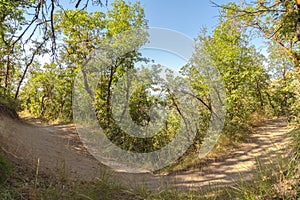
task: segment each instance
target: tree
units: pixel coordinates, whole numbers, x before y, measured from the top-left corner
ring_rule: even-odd
[[[195,54],[190,65],[186,66],[184,69],[185,74],[187,74],[190,80],[192,85],[197,92],[197,98],[203,103],[203,109],[207,111],[206,114],[212,114],[212,111],[210,107],[210,98],[208,88],[203,73],[204,69],[208,66],[215,66],[219,72],[225,85],[226,95],[226,106],[227,114],[226,127],[228,132],[234,135],[235,131],[248,126],[250,121],[249,120],[250,115],[256,111],[262,110],[266,102],[264,91],[266,88],[267,75],[263,68],[264,57],[256,51],[254,47],[249,45],[247,40],[248,36],[245,31],[238,25],[238,21],[233,23],[225,18],[221,17],[218,25],[211,35],[207,35],[205,30],[198,35]]]
[[[299,95],[297,91],[299,90],[297,83],[299,82],[299,78],[297,78],[298,74],[294,69],[293,60],[283,49],[279,48],[277,43],[273,42],[269,44],[269,52],[268,67],[269,73],[272,79],[269,82],[269,88],[266,93],[268,96],[270,107],[269,112],[274,115],[279,116],[284,115],[288,117],[291,122],[298,121],[299,119],[298,103]]]
[[[0,90],[1,100],[9,98],[10,104],[14,104],[18,99],[19,94],[31,68],[36,65],[37,57],[44,54],[52,52],[52,56],[55,57],[57,45],[57,38],[55,28],[55,22],[54,15],[57,10],[64,9],[60,0],[55,0],[49,1],[45,0],[28,0],[30,1],[20,0],[15,1],[9,0],[0,0],[0,51]],[[103,6],[107,4],[107,1],[95,0],[91,1],[87,0],[79,0],[72,3],[77,9],[85,10],[90,5],[98,5]]]
[[[27,81],[21,93],[22,104],[23,108],[27,110],[32,114],[39,117],[43,118],[45,120],[52,120],[71,121],[72,117],[72,90],[74,75],[70,68],[64,69],[59,68],[56,64],[52,63],[53,64],[45,64],[43,70],[39,69],[35,69],[30,72],[29,81]]]
[[[285,0],[279,1],[273,1],[259,0],[254,2],[248,3],[244,2],[239,5],[231,2],[226,5],[221,6],[216,4],[215,5],[227,11],[222,13],[226,17],[235,21],[239,21],[242,26],[246,28],[251,28],[256,31],[266,39],[270,39],[274,42],[288,54],[288,56],[292,58],[294,65],[294,70],[300,72],[299,58],[300,60],[299,51],[299,42],[297,34],[300,25],[299,20],[300,13],[295,0],[289,1]]]
[[[37,111],[37,114],[45,118],[54,119],[61,114],[55,109],[66,110],[64,116],[73,117],[69,113],[72,109],[72,89],[76,75],[80,71],[83,75],[83,81],[86,89],[93,100],[95,95],[91,90],[93,86],[88,81],[88,77],[92,75],[93,68],[88,68],[92,65],[86,65],[87,61],[96,54],[105,55],[107,62],[101,69],[96,69],[96,72],[102,71],[101,81],[102,85],[99,89],[103,88],[102,93],[99,97],[104,97],[106,113],[109,113],[111,89],[113,83],[129,69],[133,67],[134,62],[144,60],[137,51],[140,46],[146,42],[146,35],[140,34],[141,38],[132,38],[135,40],[128,42],[128,36],[133,37],[136,32],[130,32],[130,30],[146,28],[146,21],[144,18],[143,10],[138,3],[132,4],[121,0],[117,0],[112,4],[112,8],[107,14],[102,12],[94,12],[90,13],[84,10],[70,10],[58,11],[54,16],[54,26],[57,36],[62,38],[63,44],[58,46],[57,64],[49,68],[49,65],[45,65],[42,71],[35,73],[33,71],[25,89],[23,98],[27,103],[29,98],[25,91],[35,91],[40,87],[35,83],[41,81],[46,83],[49,79],[55,80],[53,84],[53,91],[49,93],[48,90],[40,89],[38,93],[43,93],[40,95],[48,97],[52,93],[51,98],[55,99],[54,107],[57,108],[52,110],[52,106],[43,106],[44,101],[30,101],[27,107],[32,107],[32,104],[43,104],[38,106],[47,110],[53,114],[44,115],[44,112]],[[127,37],[119,40],[111,40],[123,34]],[[121,52],[117,53],[114,51],[123,48],[129,51],[123,53]],[[132,48],[126,47],[130,42]],[[100,102],[99,98],[96,104]],[[36,89],[28,89],[32,87]],[[57,101],[64,101],[59,103]]]
[[[0,82],[1,96],[3,97],[8,96],[12,96],[12,92],[14,88],[14,84],[16,83],[16,79],[19,75],[21,64],[19,59],[16,58],[20,56],[21,46],[15,39],[15,37],[19,28],[19,24],[24,23],[25,20],[23,16],[24,10],[20,7],[24,6],[20,2],[10,1],[0,2],[0,12],[1,10],[0,19],[0,62],[1,60],[0,69]]]

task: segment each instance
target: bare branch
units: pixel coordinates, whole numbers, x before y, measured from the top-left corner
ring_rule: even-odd
[[[55,7],[54,0],[52,0],[51,7],[50,22],[51,20],[51,28],[52,36],[51,34],[52,45],[51,50],[52,48],[52,52],[53,56],[55,54],[56,46],[55,28],[54,27],[54,13]]]
[[[25,34],[29,29],[32,25],[32,24],[38,20],[38,18],[42,4],[41,6],[41,3],[39,3],[36,8],[36,10],[33,18],[29,24],[24,30],[12,44],[13,47],[17,42],[21,40]]]
[[[35,58],[38,53],[40,48],[42,48],[42,47],[45,43],[47,41],[43,41],[35,50],[32,55],[29,61],[29,62],[26,63],[25,69],[22,75],[20,80],[19,81],[16,91],[14,98],[15,100],[17,99],[19,94],[20,88],[24,80],[26,75],[29,68],[32,64]]]
[[[76,10],[78,8],[80,3],[81,3],[81,0],[78,0],[75,6]]]

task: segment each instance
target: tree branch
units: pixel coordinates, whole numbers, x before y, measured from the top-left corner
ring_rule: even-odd
[[[18,84],[14,98],[15,100],[17,99],[19,94],[20,88],[24,80],[26,75],[29,68],[33,62],[35,57],[38,53],[39,52],[38,50],[44,45],[46,41],[43,42],[36,48],[31,57],[31,58],[28,63],[26,63],[25,69]]]

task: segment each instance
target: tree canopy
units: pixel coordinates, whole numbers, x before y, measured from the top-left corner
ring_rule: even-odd
[[[192,124],[196,131],[195,139],[187,152],[196,152],[201,148],[212,118],[217,116],[211,89],[215,91],[217,98],[222,99],[223,95],[219,88],[213,88],[205,76],[211,75],[211,81],[217,81],[211,66],[215,67],[224,85],[225,102],[221,103],[226,107],[225,127],[220,127],[225,135],[233,141],[244,139],[255,121],[256,116],[287,116],[291,123],[298,123],[300,119],[299,112],[299,43],[297,35],[299,10],[294,1],[260,1],[237,4],[231,2],[225,5],[216,5],[221,8],[218,24],[210,34],[204,28],[195,40],[194,55],[180,71],[182,79],[175,79],[171,73],[167,75],[174,90],[182,91],[182,95],[176,96],[159,76],[162,71],[162,66],[151,63],[149,58],[144,57],[140,50],[142,46],[148,42],[148,24],[143,8],[139,2],[134,3],[123,0],[114,0],[106,12],[96,11],[90,12],[86,9],[89,3],[103,5],[104,1],[75,1],[73,7],[63,8],[61,1],[4,1],[0,2],[0,47],[0,98],[17,109],[26,111],[47,121],[73,121],[74,105],[78,99],[83,99],[90,104],[99,124],[108,138],[124,150],[138,153],[153,152],[161,149],[176,137],[176,133],[183,127]],[[135,137],[125,132],[131,128],[139,132],[157,126],[150,120],[159,121],[159,113],[155,106],[167,108],[165,120],[155,136],[143,138]],[[252,43],[250,37],[259,36],[268,40],[268,55],[260,53]],[[193,123],[183,110],[188,108],[192,115],[204,119]],[[151,70],[137,67],[136,63],[151,64]],[[116,91],[116,85],[121,82],[125,92]],[[182,102],[191,104],[194,108],[179,106]],[[80,91],[74,94],[77,85],[82,86]],[[120,98],[117,103],[113,100],[117,93]],[[119,101],[125,103],[125,107],[118,105]],[[79,109],[88,109],[84,104]],[[185,91],[192,87],[192,92]],[[82,118],[88,119],[88,114]]]
[[[299,51],[299,42],[300,34],[299,36],[300,26],[300,11],[299,7],[294,0],[289,1],[285,0],[268,1],[264,0],[260,0],[253,2],[249,2],[243,1],[242,3],[238,4],[231,2],[225,5],[219,5],[215,3],[216,6],[226,10],[228,12],[222,12],[229,20],[238,21],[241,26],[245,28],[251,28],[257,31],[260,35],[277,43],[279,47],[283,49],[293,60],[295,70],[299,72],[299,58],[300,60]]]

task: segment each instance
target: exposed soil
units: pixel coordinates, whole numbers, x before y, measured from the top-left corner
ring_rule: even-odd
[[[242,177],[250,180],[256,167],[256,157],[264,162],[268,162],[277,155],[285,150],[288,150],[290,140],[287,133],[291,130],[287,128],[286,120],[282,118],[268,121],[255,128],[247,143],[242,144],[240,147],[217,159],[208,160],[206,164],[202,166],[198,166],[172,173],[168,175],[154,175],[150,173],[131,174],[118,172],[113,172],[93,158],[82,144],[76,132],[74,125],[66,125],[60,124],[50,125],[41,123],[36,120],[24,118],[21,120],[16,119],[0,114],[0,146],[4,152],[14,160],[19,163],[34,170],[39,165],[39,171],[50,176],[61,178],[65,177],[89,181],[107,175],[124,183],[128,186],[135,186],[142,185],[149,188],[156,189],[165,185],[183,188],[191,188],[212,185],[226,185],[231,184],[237,181]]]

